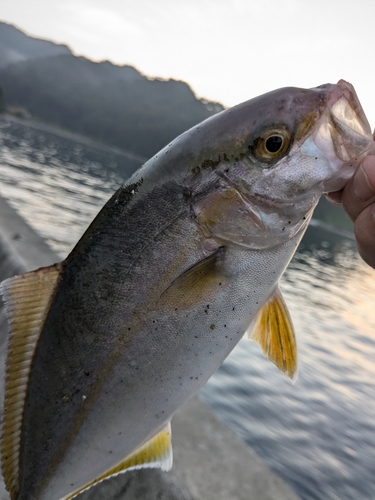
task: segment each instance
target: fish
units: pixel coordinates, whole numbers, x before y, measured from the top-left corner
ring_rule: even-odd
[[[310,89],[290,87],[274,90],[214,115],[176,138],[146,163],[112,195],[67,258],[59,263],[7,279],[1,285],[9,326],[2,442],[2,471],[12,500],[67,500],[107,478],[134,468],[157,467],[168,470],[173,466],[170,421],[177,409],[199,390],[245,334],[259,344],[264,353],[283,373],[294,379],[298,364],[296,337],[288,309],[279,288],[279,280],[299,244],[321,194],[342,189],[373,144],[370,126],[352,85],[342,79],[336,84],[326,84]]]

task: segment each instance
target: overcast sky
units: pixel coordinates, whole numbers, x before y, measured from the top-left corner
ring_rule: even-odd
[[[226,105],[232,105],[278,87],[287,86],[312,87],[344,78],[354,84],[372,126],[375,127],[375,100],[372,77],[374,73],[375,37],[375,0],[87,0],[1,0],[0,19],[14,24],[31,35],[68,44],[75,54],[98,60],[107,59],[117,64],[131,64],[148,76],[181,79],[187,81],[198,96],[219,101]]]

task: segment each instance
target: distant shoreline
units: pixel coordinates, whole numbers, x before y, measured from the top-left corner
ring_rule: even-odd
[[[4,121],[8,121],[32,128],[44,132],[53,134],[63,138],[69,139],[107,152],[119,155],[138,162],[141,167],[148,159],[142,156],[134,154],[116,147],[101,143],[87,137],[59,128],[55,126],[35,121],[32,119],[17,117],[8,113],[0,113],[0,120]]]

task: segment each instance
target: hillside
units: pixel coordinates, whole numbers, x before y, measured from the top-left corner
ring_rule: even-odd
[[[70,49],[65,45],[60,45],[52,42],[31,37],[9,24],[0,22],[0,67],[6,67],[7,65],[27,60],[64,54],[71,54]]]
[[[172,80],[150,79],[131,66],[117,66],[107,61],[98,63],[73,55],[68,48],[29,37],[13,27],[0,22],[0,41],[4,53],[17,50],[19,60],[22,54],[23,60],[0,67],[0,85],[2,89],[5,106],[26,108],[33,118],[85,135],[101,142],[119,147],[149,158],[175,137],[190,127],[223,109],[220,104],[197,99],[190,87],[184,82]],[[46,53],[52,49],[62,53],[47,56]],[[8,40],[3,33],[8,33]]]

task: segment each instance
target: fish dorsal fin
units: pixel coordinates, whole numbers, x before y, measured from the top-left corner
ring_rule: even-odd
[[[152,438],[136,449],[123,460],[118,463],[113,467],[89,483],[59,500],[71,500],[84,491],[105,480],[117,475],[131,470],[145,468],[160,468],[164,471],[170,470],[173,462],[173,457],[171,441],[171,426],[169,421],[166,426],[157,434]]]
[[[5,280],[0,286],[0,293],[4,298],[6,314],[10,325],[6,369],[4,412],[2,428],[2,469],[6,485],[12,499],[16,497],[19,486],[19,458],[22,420],[28,381],[33,355],[55,290],[61,275],[61,264],[57,264]]]
[[[283,373],[294,379],[297,372],[297,351],[295,335],[290,315],[279,288],[277,287],[262,308],[248,330],[248,336],[253,340],[260,345],[265,356],[271,360]]]

